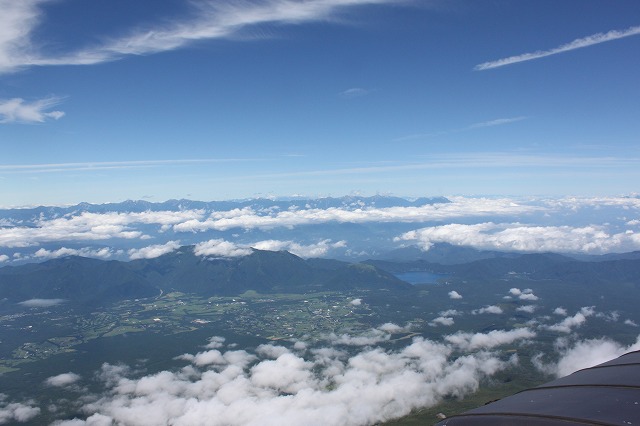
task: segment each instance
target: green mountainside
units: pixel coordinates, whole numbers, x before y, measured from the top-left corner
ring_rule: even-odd
[[[178,251],[156,258],[128,262],[104,261],[74,256],[21,266],[0,268],[0,299],[16,302],[32,299],[61,299],[94,305],[129,299],[151,297],[163,292],[177,291],[207,296],[218,295],[238,295],[250,290],[266,293],[302,293],[312,291],[363,289],[382,289],[402,291],[414,291],[413,286],[374,266],[326,260],[305,260],[286,251],[275,252],[255,250],[248,256],[237,258],[210,258],[194,255],[192,247],[184,247]]]

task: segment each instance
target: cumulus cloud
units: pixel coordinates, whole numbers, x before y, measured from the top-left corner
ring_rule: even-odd
[[[542,361],[543,355],[539,354],[534,357],[532,361],[537,369],[548,374],[553,374],[559,377],[565,376],[581,369],[588,368],[610,360],[620,356],[627,352],[640,350],[640,335],[635,343],[626,347],[612,340],[607,338],[583,340],[577,342],[572,345],[565,345],[561,342],[555,346],[558,348],[559,358],[557,362],[547,364]]]
[[[192,364],[174,372],[164,371],[135,379],[130,377],[128,368],[104,364],[100,376],[107,391],[83,406],[83,411],[89,416],[84,420],[61,421],[58,425],[125,424],[134,426],[151,424],[272,425],[322,425],[326,424],[357,425],[381,423],[407,414],[416,409],[435,405],[446,396],[461,397],[476,390],[482,380],[517,363],[517,358],[504,359],[481,348],[494,344],[477,344],[478,350],[462,355],[453,353],[455,346],[416,337],[411,343],[400,349],[386,351],[380,348],[367,348],[351,354],[329,347],[305,351],[306,357],[279,345],[260,345],[253,354],[242,351],[220,351],[215,363],[198,363],[197,355],[184,356]]]
[[[526,225],[518,223],[498,224],[491,222],[470,225],[464,224],[450,224],[439,226],[423,228],[407,232],[398,237],[398,241],[414,241],[426,251],[436,243],[447,243],[455,245],[474,247],[478,249],[491,250],[533,252],[579,252],[600,254],[615,251],[630,251],[640,249],[640,235],[630,231],[614,233],[608,232],[605,226],[593,225],[583,227],[561,226],[544,226]]]
[[[534,305],[524,305],[526,306],[521,306],[516,308],[516,311],[529,313],[533,313],[536,309],[537,307]]]
[[[537,296],[533,294],[533,290],[531,289],[520,290],[519,288],[511,288],[509,291],[510,295],[517,297],[521,300],[532,301],[536,301],[540,299]]]
[[[557,307],[553,312],[554,314],[562,316],[567,316],[568,314],[567,310],[565,308],[561,307]]]
[[[503,313],[503,309],[496,305],[490,305],[485,307],[478,309],[472,311],[472,314],[476,315],[479,314],[483,314],[487,313],[494,314],[501,314]]]
[[[331,249],[342,248],[346,246],[346,241],[340,241],[332,243],[330,239],[325,239],[313,244],[305,245],[297,243],[293,241],[267,240],[262,241],[252,244],[252,247],[260,250],[277,251],[286,250],[298,256],[305,258],[322,257],[326,255]]]
[[[26,307],[49,307],[57,305],[66,302],[66,299],[43,299],[35,298],[24,301],[17,303]]]
[[[438,325],[449,326],[453,325],[455,322],[453,318],[449,317],[441,316],[434,319],[428,323],[430,326],[434,326],[434,327]]]
[[[153,259],[172,252],[176,250],[180,247],[180,243],[177,241],[170,241],[164,244],[153,245],[137,249],[130,249],[128,252],[130,260],[143,259]]]
[[[249,207],[222,212],[213,212],[206,220],[193,219],[174,225],[173,229],[177,232],[201,232],[209,230],[225,231],[233,228],[248,229],[271,229],[279,227],[293,228],[297,226],[317,224],[332,222],[343,223],[384,223],[397,222],[406,223],[439,220],[461,217],[472,217],[490,215],[513,215],[539,211],[541,207],[529,205],[521,205],[505,199],[475,199],[456,197],[449,203],[428,204],[423,206],[377,208],[373,207],[362,207],[342,208],[334,207],[323,209],[313,208],[282,211],[257,211]]]
[[[57,120],[63,117],[65,113],[61,111],[47,111],[61,102],[60,98],[51,97],[30,102],[20,98],[15,98],[7,100],[0,100],[0,123],[41,123],[48,119],[52,119]]]
[[[69,373],[65,373],[50,377],[45,380],[45,384],[49,386],[58,387],[65,387],[74,384],[82,378],[79,375],[71,372],[67,372]]]
[[[196,244],[194,248],[194,252],[197,256],[218,257],[241,257],[249,255],[254,251],[251,248],[243,247],[231,242],[221,239],[213,239],[211,240]]]
[[[461,299],[464,297],[456,291],[455,290],[453,291],[448,292],[448,295],[450,299]]]
[[[636,327],[639,325],[634,321],[630,319],[626,319],[624,322],[625,325],[628,325]]]
[[[145,234],[131,227],[137,224],[147,224],[168,225],[197,217],[200,213],[196,211],[186,211],[174,212],[169,211],[165,212],[149,212],[135,213],[131,212],[121,213],[117,212],[99,213],[82,212],[52,219],[39,219],[35,221],[34,226],[0,228],[0,246],[9,247],[27,247],[46,242],[61,241],[84,241],[91,240],[96,241],[114,239],[134,239],[145,238]]]
[[[30,421],[40,413],[40,408],[32,406],[32,402],[23,403],[7,402],[7,396],[0,393],[0,424],[13,423],[17,422],[22,423]]]
[[[445,336],[445,340],[450,343],[463,350],[467,350],[490,349],[495,347],[514,343],[519,340],[530,339],[536,336],[536,333],[528,328],[518,328],[516,329],[507,331],[503,330],[494,330],[488,333],[474,333],[459,332],[451,335]]]
[[[349,302],[351,305],[357,306],[360,306],[362,304],[362,300],[361,298],[357,298],[352,300]]]
[[[0,263],[7,262],[10,258],[10,257],[4,254],[3,254],[1,255],[0,256]]]
[[[554,331],[565,333],[570,333],[573,328],[579,327],[586,322],[587,318],[595,314],[595,310],[594,307],[582,307],[580,311],[575,314],[574,316],[565,318],[564,320],[558,323],[548,326],[547,325],[547,329]]]
[[[534,301],[540,300],[538,299],[540,298],[532,293],[524,293],[519,296],[520,301],[521,300]]]
[[[346,333],[339,336],[334,334],[329,335],[328,338],[331,343],[335,345],[360,346],[370,346],[382,342],[390,340],[392,334],[406,331],[406,328],[400,326],[392,323],[386,323],[376,328],[372,329],[365,333],[358,335],[353,335]]]
[[[71,256],[79,256],[95,258],[106,259],[111,258],[115,253],[113,249],[109,248],[94,249],[88,248],[74,249],[63,247],[56,250],[49,250],[41,248],[36,251],[33,256],[40,259],[50,259]]]

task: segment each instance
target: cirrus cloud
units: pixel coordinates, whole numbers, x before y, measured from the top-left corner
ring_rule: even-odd
[[[63,117],[65,113],[57,110],[48,111],[57,105],[61,102],[61,98],[50,97],[29,102],[20,98],[16,98],[5,100],[0,100],[0,124],[15,123],[42,123],[49,119],[57,120]]]

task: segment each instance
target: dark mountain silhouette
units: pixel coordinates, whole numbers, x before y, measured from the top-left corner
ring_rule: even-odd
[[[156,296],[162,291],[179,291],[204,295],[234,295],[253,290],[263,293],[302,293],[312,291],[360,289],[384,289],[394,291],[413,291],[413,286],[373,266],[319,259],[305,260],[285,251],[276,252],[255,250],[248,256],[237,258],[209,258],[194,255],[192,247],[184,247],[177,251],[154,259],[138,260],[129,262],[105,261],[74,256],[21,266],[0,268],[0,299],[16,302],[32,299],[61,299],[88,304],[103,304],[121,300]]]
[[[126,263],[115,261],[106,261],[73,256],[65,258],[56,259],[37,264],[31,264],[15,267],[9,267],[0,268],[0,299],[5,298],[11,301],[21,301],[31,299],[62,299],[89,304],[98,304],[107,303],[128,298],[142,298],[156,295],[160,292],[154,285],[138,274],[131,270]]]

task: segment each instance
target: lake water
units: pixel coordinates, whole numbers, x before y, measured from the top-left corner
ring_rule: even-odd
[[[446,277],[446,274],[438,274],[425,271],[412,271],[410,272],[406,272],[393,274],[398,278],[411,284],[436,284],[438,279]]]

